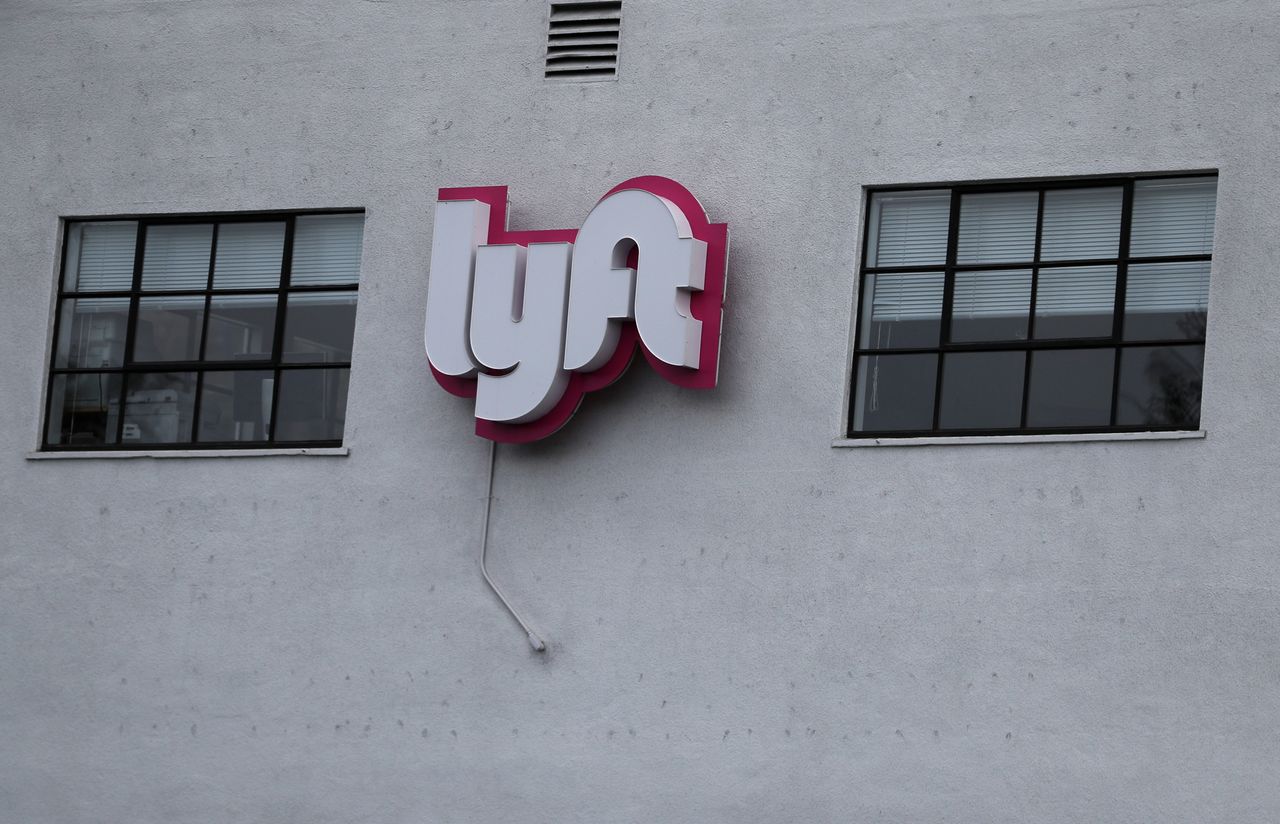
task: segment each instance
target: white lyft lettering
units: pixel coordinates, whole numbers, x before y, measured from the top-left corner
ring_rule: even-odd
[[[485,189],[443,190],[436,211],[424,337],[426,352],[439,381],[456,394],[475,394],[475,417],[496,425],[522,425],[550,416],[562,424],[584,389],[578,388],[560,409],[575,373],[586,376],[611,362],[609,380],[623,368],[615,357],[624,324],[631,322],[652,362],[695,376],[704,359],[703,321],[693,315],[691,295],[705,288],[709,243],[696,236],[688,214],[673,200],[642,188],[620,188],[603,198],[589,213],[580,230],[515,233],[490,228],[503,217],[499,186]],[[722,224],[704,230],[721,239],[716,258],[723,265],[727,231]],[[673,182],[652,178],[673,186],[675,199],[698,206],[690,194]],[[715,348],[711,348],[709,384],[714,386]],[[718,339],[719,315],[717,304],[711,341]],[[668,374],[668,379],[684,383],[685,378]],[[699,209],[700,226],[709,227]]]

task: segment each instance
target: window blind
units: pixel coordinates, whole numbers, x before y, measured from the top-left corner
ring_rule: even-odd
[[[296,221],[290,281],[291,285],[333,285],[358,283],[364,215],[343,215],[299,216]]]
[[[137,227],[137,222],[75,223],[69,229],[67,271],[64,286],[68,291],[93,291],[128,290],[132,287]]]
[[[1029,310],[1031,290],[1031,270],[998,270],[994,271],[960,272],[955,275],[953,310],[953,317],[983,317],[1026,316]]]
[[[285,223],[250,222],[246,223],[224,223],[219,226],[215,258],[213,288],[219,289],[275,288],[279,283],[285,231]]]
[[[1041,269],[1038,276],[1036,292],[1036,316],[1097,314],[1110,315],[1114,306],[1116,266],[1087,266],[1083,267],[1049,268]]]
[[[1130,256],[1209,254],[1212,250],[1216,188],[1216,178],[1182,178],[1165,180],[1139,181],[1135,183],[1130,245]]]
[[[946,191],[926,191],[900,194],[878,194],[873,196],[867,258],[873,266],[896,266],[941,265],[945,263],[949,222],[950,193]]]
[[[957,254],[957,262],[961,264],[1029,262],[1034,256],[1039,194],[1035,191],[966,195],[962,196]]]
[[[1207,311],[1209,288],[1209,274],[1210,266],[1208,262],[1197,261],[1177,263],[1130,264],[1128,271],[1125,306],[1127,312],[1146,312],[1155,313],[1199,311]]]
[[[944,273],[884,274],[874,275],[871,320],[876,322],[929,319],[940,319],[943,303]]]
[[[207,288],[213,230],[212,224],[151,225],[146,233],[141,287],[145,290],[182,290]]]
[[[1041,246],[1041,260],[1057,260],[1099,258],[1113,258],[1118,256],[1124,190],[1120,187],[1106,187],[1045,191]]]

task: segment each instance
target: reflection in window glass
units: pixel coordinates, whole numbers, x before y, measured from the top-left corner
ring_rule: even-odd
[[[1174,263],[1133,264],[1129,267],[1125,301],[1124,340],[1204,339],[1206,332],[1210,264],[1206,261]]]
[[[96,445],[112,444],[116,442],[118,423],[118,410],[121,382],[120,374],[92,373],[88,374],[61,374],[53,376],[48,417],[47,437],[49,444],[90,447]]]
[[[210,303],[204,359],[210,361],[261,359],[270,358],[274,341],[275,318],[278,299],[275,294],[267,295],[216,295],[211,298]]]
[[[1106,425],[1110,421],[1112,386],[1114,375],[1114,349],[1044,350],[1031,353],[1031,369],[1027,408],[1027,427],[1081,427]]]
[[[1116,424],[1125,425],[1144,425],[1196,429],[1199,425],[1202,379],[1203,346],[1173,346],[1169,347],[1133,347],[1122,350]]]
[[[870,274],[866,276],[863,300],[862,346],[866,348],[904,348],[937,346],[939,339],[945,275],[939,272],[933,273],[890,274]]]
[[[55,366],[59,368],[105,368],[118,367],[123,363],[129,308],[129,298],[80,298],[63,300],[59,325],[59,337],[55,354]]]
[[[350,362],[354,328],[357,294],[353,291],[335,292],[296,293],[288,295],[282,360],[286,362],[310,362],[341,363]]]
[[[944,357],[939,425],[944,429],[1001,429],[1019,427],[1021,420],[1021,402],[1026,352],[1014,351],[948,354]]]
[[[133,357],[136,362],[191,361],[198,360],[204,313],[205,300],[202,296],[143,297],[139,301]]]
[[[305,441],[340,440],[343,434],[347,396],[349,369],[305,369],[287,369],[281,372],[275,437],[276,441]]]
[[[224,442],[265,441],[268,436],[274,373],[269,370],[238,370],[234,371],[213,371],[204,373],[201,393],[198,440],[204,442]]]
[[[934,354],[905,354],[901,355],[873,355],[859,358],[858,371],[859,377],[854,400],[854,430],[867,432],[897,430],[927,430],[932,426],[938,355]]]
[[[952,342],[965,342],[1027,339],[1028,332],[1032,279],[1031,270],[995,270],[997,271],[956,272],[950,334]]]
[[[195,372],[179,373],[139,373],[128,376],[125,397],[124,425],[121,439],[123,443],[156,444],[187,442],[191,440],[196,378]]]

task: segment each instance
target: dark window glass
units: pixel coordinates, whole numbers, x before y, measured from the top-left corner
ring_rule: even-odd
[[[59,337],[55,354],[55,367],[85,368],[107,368],[120,367],[123,363],[129,312],[129,298],[83,298],[62,300]]]
[[[274,294],[262,295],[214,295],[210,301],[205,360],[216,361],[271,358],[278,296]]]
[[[939,425],[945,429],[1000,429],[1015,428],[1020,425],[1023,374],[1026,354],[1020,351],[949,354],[944,356]]]
[[[341,438],[344,426],[349,369],[313,369],[286,369],[281,372],[276,421],[277,429],[275,440],[279,442],[328,440]]]
[[[1114,349],[1084,349],[1080,350],[1044,350],[1031,353],[1031,365],[1026,427],[1094,427],[1107,425],[1110,421],[1112,388],[1114,376]]]
[[[173,373],[147,372],[129,375],[126,386],[124,418],[121,441],[125,443],[148,444],[172,444],[190,442],[196,384],[196,372]]]
[[[355,318],[356,292],[345,292],[294,293],[289,296],[286,313],[284,347],[281,359],[286,362],[312,362],[335,363],[350,361]]]
[[[52,382],[48,416],[48,443],[66,446],[89,447],[116,443],[117,438],[121,375],[108,373],[72,373],[55,375]]]
[[[205,300],[203,296],[177,296],[173,297],[148,297],[139,299],[133,358],[135,362],[192,361],[198,359],[203,326]]]
[[[861,358],[859,364],[859,381],[855,398],[854,430],[865,432],[900,430],[928,430],[932,425],[937,363],[937,354],[918,355],[874,355]]]
[[[1199,425],[1202,379],[1203,346],[1171,346],[1167,347],[1133,347],[1124,349],[1121,355],[1117,417],[1117,423],[1125,425],[1143,425],[1195,429]]]
[[[203,373],[198,440],[204,442],[235,442],[266,441],[268,434],[274,379],[271,370],[239,370],[233,371]]]

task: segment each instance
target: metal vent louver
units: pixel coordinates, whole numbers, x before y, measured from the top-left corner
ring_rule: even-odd
[[[545,78],[572,81],[616,80],[621,11],[622,1],[581,0],[576,2],[551,2],[550,9],[545,74]]]

